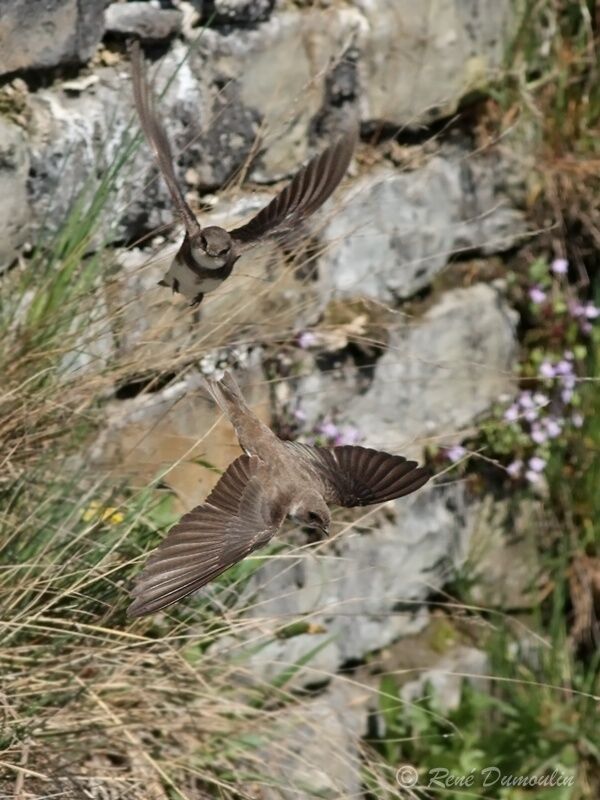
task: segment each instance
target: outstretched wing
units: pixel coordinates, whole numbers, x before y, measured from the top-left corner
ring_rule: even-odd
[[[265,207],[243,226],[230,231],[230,235],[241,245],[247,245],[263,238],[283,235],[292,230],[301,222],[319,208],[329,197],[341,181],[349,165],[357,138],[357,131],[347,133],[311,161],[295,175],[291,182]]]
[[[135,41],[130,48],[130,55],[132,67],[132,77],[135,103],[142,127],[148,142],[155,153],[158,165],[177,209],[183,220],[189,234],[199,233],[201,228],[194,214],[185,200],[174,171],[172,154],[169,141],[164,127],[160,121],[155,106],[155,100],[146,79],[144,61],[140,49],[139,42]]]
[[[230,465],[204,503],[182,517],[151,556],[138,578],[132,591],[134,599],[128,609],[128,615],[134,617],[151,613],[170,605],[200,588],[256,549],[266,544],[277,531],[286,515],[287,508],[273,503],[264,493],[256,471],[261,462],[257,457],[242,455]]]
[[[293,447],[300,457],[306,461],[308,465],[323,483],[323,491],[326,501],[345,507],[364,506],[387,501],[412,493],[425,484],[431,478],[426,468],[418,467],[417,462],[408,460],[401,456],[358,446],[314,447],[297,443],[285,443],[289,447]]]

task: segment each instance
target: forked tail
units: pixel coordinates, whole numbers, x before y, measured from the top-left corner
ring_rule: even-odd
[[[272,431],[265,425],[247,405],[236,381],[230,373],[226,372],[223,378],[219,381],[207,379],[204,382],[209,393],[234,427],[241,447],[246,453],[261,455],[262,449],[266,443],[271,443],[276,438]]]
[[[221,380],[216,380],[205,378],[204,383],[206,389],[222,411],[234,425],[239,418],[240,414],[254,416],[253,413],[247,405],[236,381],[230,372],[226,372]]]

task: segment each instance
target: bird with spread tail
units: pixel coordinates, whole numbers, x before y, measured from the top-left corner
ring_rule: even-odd
[[[175,174],[172,153],[165,129],[156,111],[154,98],[145,76],[144,62],[138,41],[130,47],[134,98],[143,131],[151,147],[176,209],[185,227],[185,238],[172,264],[160,285],[167,286],[184,295],[195,307],[201,302],[205,294],[218,288],[230,275],[236,262],[245,250],[267,238],[282,239],[299,229],[303,222],[327,200],[341,181],[351,160],[357,137],[357,130],[347,132],[299,171],[285,188],[266,206],[245,224],[229,231],[219,226],[201,226],[185,199]]]
[[[231,463],[203,504],[183,516],[152,555],[136,580],[132,593],[134,599],[128,609],[129,617],[142,616],[163,609],[199,589],[255,550],[267,544],[288,517],[327,536],[331,519],[328,504],[350,507],[372,505],[408,495],[424,485],[430,476],[426,469],[401,456],[359,446],[322,447],[281,440],[248,407],[234,378],[227,372],[221,381],[205,380],[206,388],[233,426],[244,453]]]

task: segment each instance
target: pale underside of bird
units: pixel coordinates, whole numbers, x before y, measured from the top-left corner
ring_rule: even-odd
[[[155,612],[196,591],[255,550],[267,544],[278,531],[287,517],[328,536],[330,521],[329,504],[347,507],[365,506],[384,502],[410,494],[424,485],[430,477],[427,470],[400,456],[359,446],[320,447],[280,440],[247,406],[233,377],[228,373],[221,381],[206,381],[206,388],[232,424],[244,453],[231,463],[203,504],[184,515],[150,557],[131,592],[134,598],[128,610],[129,616],[135,617]]]
[[[186,200],[175,174],[172,152],[166,132],[155,107],[155,99],[145,76],[145,66],[139,45],[136,41],[130,49],[135,104],[145,136],[152,149],[178,215],[185,226],[185,238],[172,264],[160,285],[169,286],[176,292],[183,294],[194,306],[199,304],[206,293],[214,291],[229,277],[236,262],[247,249],[267,239],[284,240],[302,227],[302,223],[328,199],[343,178],[350,162],[357,138],[357,130],[347,132],[299,171],[285,188],[266,206],[245,224],[229,231],[219,226],[202,227]]]

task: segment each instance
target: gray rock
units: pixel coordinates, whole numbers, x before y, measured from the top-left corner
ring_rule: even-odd
[[[438,0],[434,2],[416,3],[411,0],[356,0],[356,5],[366,17],[369,31],[359,66],[362,86],[362,119],[386,121],[393,124],[412,126],[454,113],[461,98],[470,92],[485,87],[488,81],[501,66],[513,19],[513,5],[510,0]]]
[[[284,558],[270,558],[253,576],[244,594],[249,606],[248,616],[261,624],[253,628],[252,643],[245,662],[251,674],[262,680],[273,680],[296,663],[300,668],[290,683],[304,685],[323,683],[343,664],[363,659],[370,652],[384,647],[402,636],[422,630],[427,623],[429,613],[420,602],[449,579],[456,565],[464,560],[464,551],[470,536],[470,521],[466,515],[462,487],[455,486],[443,488],[430,485],[417,494],[389,504],[389,516],[379,514],[377,527],[370,511],[350,529],[342,524],[339,538],[298,555],[284,553]],[[312,631],[277,639],[274,633],[299,619],[311,623]]]
[[[269,763],[269,783],[260,785],[260,800],[301,800],[311,798],[357,798],[361,796],[361,774],[360,739],[365,731],[365,702],[369,692],[351,682],[337,677],[328,690],[315,699],[303,703],[299,706],[288,705],[275,718],[268,734],[268,744],[261,753],[263,763]]]
[[[450,437],[471,424],[495,402],[501,394],[513,391],[517,349],[515,331],[517,314],[504,302],[499,289],[479,283],[467,289],[457,289],[446,293],[422,318],[400,326],[391,333],[387,351],[377,362],[373,381],[368,391],[345,406],[341,417],[357,426],[371,446],[390,449],[394,452],[418,452],[426,440],[433,435],[438,442],[444,434]]]
[[[233,33],[217,29],[203,29],[190,60],[199,80],[213,82],[219,89],[228,84],[232,98],[261,122],[260,141],[262,153],[253,173],[255,180],[274,180],[294,172],[308,157],[307,135],[314,117],[320,110],[324,102],[326,77],[364,30],[364,18],[353,8],[339,8],[323,11],[313,8],[304,12],[293,10],[280,12],[261,25],[237,30]],[[220,127],[217,107],[214,122]]]
[[[240,23],[245,24],[262,22],[268,19],[275,5],[275,0],[206,0],[203,11],[205,18],[211,18],[217,23]]]
[[[481,692],[489,692],[490,680],[486,677],[489,672],[489,661],[486,653],[476,648],[460,645],[442,656],[434,666],[422,672],[418,679],[404,684],[399,695],[406,703],[415,703],[426,695],[432,696],[434,706],[440,713],[445,714],[459,707],[463,683],[465,679]]]
[[[380,167],[354,183],[345,195],[335,194],[331,219],[322,236],[326,248],[320,267],[321,283],[325,297],[364,296],[386,302],[408,297],[429,284],[435,276],[445,268],[454,253],[475,249],[491,253],[511,248],[526,229],[523,215],[512,208],[497,186],[496,170],[491,159],[466,158],[467,152],[453,150],[433,157],[423,168],[401,173]]]
[[[100,0],[93,2],[81,2],[77,0],[46,0],[42,3],[29,0],[0,0],[0,75],[20,70],[51,68],[59,64],[83,62],[90,58],[102,36],[104,3]]]
[[[514,390],[513,379],[517,347],[515,334],[516,314],[504,301],[500,289],[479,283],[473,287],[446,292],[422,317],[410,322],[390,323],[387,350],[376,363],[372,380],[365,389],[365,377],[357,368],[346,365],[342,371],[315,371],[308,378],[300,380],[297,392],[302,410],[306,415],[306,429],[310,430],[319,418],[330,417],[341,423],[356,427],[368,445],[419,457],[424,443],[432,436],[438,441],[445,434],[452,442],[460,430],[470,425],[496,401],[500,395]]]
[[[18,248],[26,239],[30,214],[27,196],[27,180],[29,161],[24,131],[4,118],[0,118],[0,274],[7,268],[16,254]]]
[[[88,204],[110,173],[111,167],[125,155],[136,121],[134,114],[128,62],[123,62],[120,66],[97,69],[97,81],[76,92],[59,87],[40,91],[30,98],[32,132],[30,140],[31,168],[29,184],[29,195],[36,218],[52,229],[59,227],[78,196],[84,191]],[[146,142],[140,139],[138,149],[120,169],[111,183],[95,244],[104,244],[112,240],[128,238],[139,233],[140,223],[151,228],[173,221],[172,203],[162,180],[157,179],[157,172]],[[161,63],[161,79],[174,77],[160,105],[176,156],[189,141],[186,123],[188,116],[202,114],[205,97],[183,60],[187,51],[181,43],[175,43]],[[186,164],[178,168],[182,184]]]
[[[147,2],[129,2],[125,3],[113,3],[105,10],[105,24],[107,33],[123,36],[136,36],[146,41],[158,41],[166,39],[179,33],[181,27],[182,17],[181,12],[176,9],[160,9]]]

